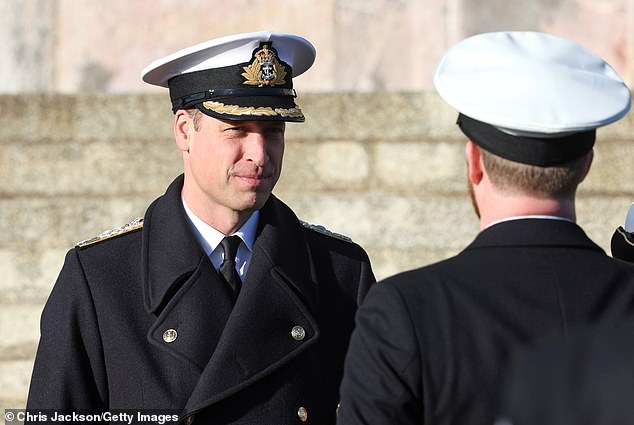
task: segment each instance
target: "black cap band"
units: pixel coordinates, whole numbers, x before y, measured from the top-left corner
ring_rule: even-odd
[[[272,47],[272,41],[259,42],[259,47],[253,50],[250,62],[183,73],[168,79],[168,84],[173,112],[184,109],[196,108],[203,113],[214,118],[230,120],[255,120],[303,122],[305,118],[301,110],[295,103],[296,94],[292,82],[293,71],[291,66],[278,58],[276,49]]]
[[[232,88],[228,89],[212,89],[205,91],[188,95],[172,100],[172,110],[175,112],[180,109],[187,109],[209,100],[217,100],[226,98],[250,96],[287,96],[295,98],[297,96],[294,89],[276,88]]]
[[[544,138],[521,135],[512,135],[486,123],[476,120],[465,115],[459,114],[457,124],[466,136],[477,145],[490,152],[504,158],[521,163],[539,166],[552,166],[562,164],[580,158],[591,150],[594,144],[596,136],[596,129],[569,134],[559,137],[550,137]]]

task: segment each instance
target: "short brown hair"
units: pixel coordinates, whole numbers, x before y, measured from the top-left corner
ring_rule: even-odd
[[[511,193],[524,193],[541,198],[548,198],[573,197],[578,186],[587,174],[591,152],[575,160],[554,166],[543,167],[515,162],[501,157],[479,148],[484,166],[493,184],[499,189]]]
[[[192,120],[193,122],[195,132],[200,130],[200,122],[202,118],[202,113],[197,109],[187,109],[186,111]]]

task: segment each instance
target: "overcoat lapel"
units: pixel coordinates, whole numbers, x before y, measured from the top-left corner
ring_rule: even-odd
[[[190,364],[202,372],[212,355],[220,339],[227,321],[232,311],[231,290],[225,282],[221,280],[206,255],[196,269],[164,307],[148,335],[153,344],[168,351],[176,357]],[[168,343],[163,339],[167,330],[176,331],[176,339]]]
[[[158,315],[154,325],[149,329],[148,338],[152,344],[170,353],[179,359],[202,371],[207,364],[219,340],[225,324],[232,309],[232,295],[226,284],[221,280],[190,229],[181,201],[182,175],[172,183],[165,194],[149,207],[144,219],[143,236],[143,268],[142,272],[146,306],[149,312]],[[169,331],[176,331],[176,339],[170,342],[164,340],[164,332]]]
[[[297,218],[289,208],[272,196],[260,212],[260,222],[249,271],[235,306],[229,288],[219,277],[190,229],[180,198],[183,181],[182,175],[172,183],[165,194],[149,207],[144,220],[142,274],[146,308],[158,317],[147,335],[151,343],[200,371],[200,377],[190,396],[183,414],[191,414],[237,392],[287,364],[317,341],[319,330],[314,315],[318,298],[317,286],[311,272],[312,266],[305,237]],[[291,335],[291,329],[296,326],[304,328],[305,336],[297,341]],[[178,336],[171,342],[166,342],[163,337],[166,330],[175,330]]]
[[[202,409],[235,393],[284,366],[315,343],[320,335],[313,311],[317,301],[317,288],[311,276],[310,258],[304,235],[297,219],[292,212],[272,196],[261,211],[260,228],[246,280],[216,348],[189,400],[183,414],[187,415]],[[305,338],[296,341],[291,335],[291,328],[301,326],[305,332]]]

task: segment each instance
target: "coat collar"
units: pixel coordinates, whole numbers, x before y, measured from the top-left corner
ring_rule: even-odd
[[[142,272],[146,308],[151,312],[156,312],[169,301],[170,294],[199,267],[205,254],[190,227],[181,199],[181,194],[184,178],[182,174],[172,182],[165,194],[152,203],[145,214],[142,241]],[[317,290],[314,277],[308,270],[313,270],[308,250],[308,246],[299,220],[289,208],[272,195],[261,210],[257,235],[253,250],[253,259],[263,255],[275,269],[276,273],[284,278],[315,311],[317,298]],[[257,279],[258,268],[252,264],[247,273],[246,281]]]
[[[257,236],[253,252],[254,261],[260,256],[266,257],[268,261],[274,268],[275,273],[281,276],[290,284],[310,307],[313,312],[316,308],[318,299],[316,277],[314,273],[307,241],[306,242],[304,230],[295,214],[284,204],[275,197],[272,195],[260,211],[260,219]],[[250,267],[247,273],[247,282],[258,277],[253,275],[259,271],[257,267]]]
[[[315,313],[319,296],[305,233],[298,219],[288,207],[272,195],[260,211],[260,219],[251,262],[242,290],[233,309],[223,301],[222,287],[214,284],[213,268],[189,227],[180,197],[183,178],[179,177],[168,189],[166,194],[153,203],[146,213],[143,234],[143,252],[144,284],[148,309],[159,316],[147,335],[151,342],[191,365],[200,373],[184,409],[183,414],[194,413],[247,387],[287,364],[318,341],[320,332]],[[178,327],[179,339],[173,344],[164,344],[161,337],[165,328]],[[293,339],[291,330],[300,326],[306,333],[300,340]]]
[[[523,218],[521,219],[500,222],[481,231],[475,239],[466,249],[473,249],[496,246],[574,246],[584,249],[603,251],[600,247],[593,242],[578,225],[572,222],[552,219]]]
[[[190,228],[181,200],[181,192],[185,176],[181,175],[172,182],[164,195],[160,197],[151,204],[145,213],[142,240],[142,274],[146,308],[151,312],[155,312],[167,302],[166,297],[177,283],[182,282],[194,272],[205,254]]]

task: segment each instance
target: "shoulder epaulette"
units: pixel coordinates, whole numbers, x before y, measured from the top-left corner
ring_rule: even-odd
[[[127,233],[139,229],[143,227],[143,218],[138,218],[123,226],[114,229],[108,230],[96,236],[77,243],[76,245],[79,247],[84,247]]]
[[[300,220],[301,225],[306,228],[325,235],[341,240],[348,242],[352,242],[351,238],[345,235],[333,232],[321,225],[317,225],[308,223],[304,221]]]

